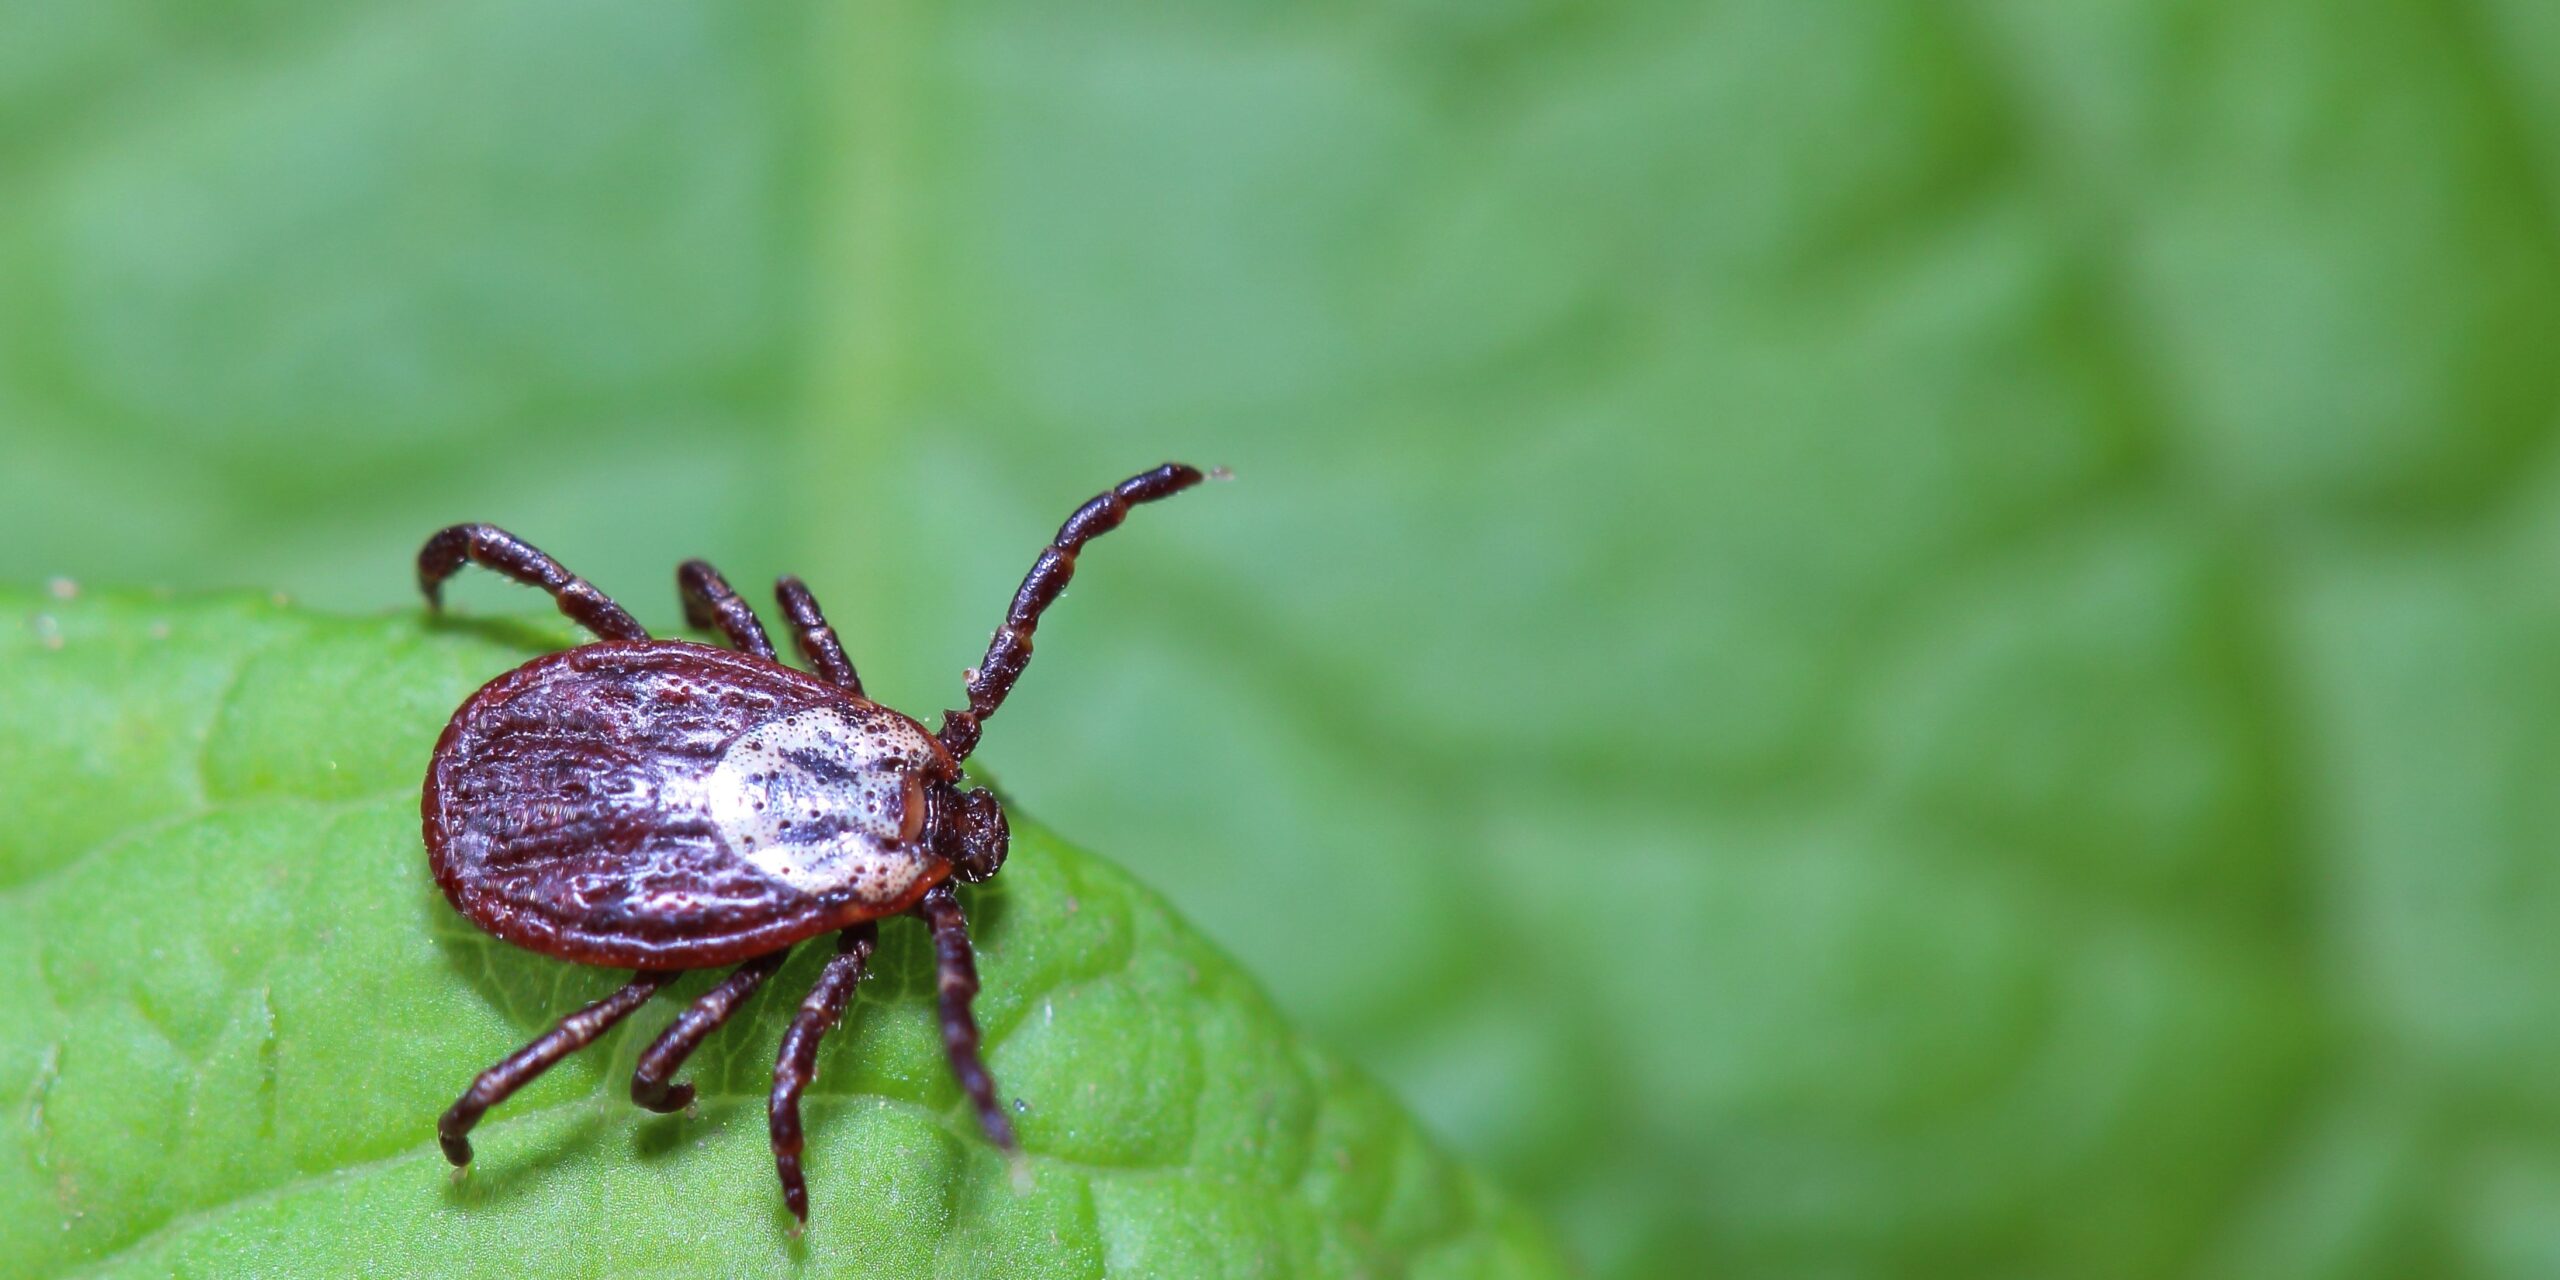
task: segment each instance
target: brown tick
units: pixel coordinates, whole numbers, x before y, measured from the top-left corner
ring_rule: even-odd
[[[630,1090],[636,1104],[663,1113],[685,1108],[695,1090],[671,1079],[690,1053],[778,969],[795,943],[835,931],[838,945],[783,1036],[769,1100],[770,1137],[788,1209],[807,1220],[799,1102],[823,1035],[837,1024],[875,946],[877,919],[916,914],[935,941],[941,1035],[954,1073],[992,1143],[1018,1157],[1018,1142],[983,1061],[971,1003],[980,986],[956,884],[993,877],[1008,851],[1007,819],[992,793],[963,786],[961,766],[1029,660],[1038,619],[1068,583],[1083,544],[1120,524],[1133,505],[1165,498],[1203,479],[1193,467],[1170,463],[1128,479],[1078,508],[1036,560],[966,688],[967,707],[946,712],[938,732],[871,700],[806,586],[785,576],[776,591],[810,675],[783,665],[751,609],[707,562],[686,561],[676,575],[688,625],[717,628],[737,651],[650,637],[624,608],[535,548],[493,525],[463,524],[433,534],[418,555],[418,580],[431,605],[466,560],[551,593],[562,612],[601,640],[537,658],[489,682],[458,708],[436,745],[423,790],[423,830],[434,878],[459,913],[498,939],[570,962],[636,970],[635,978],[481,1073],[438,1122],[441,1148],[457,1168],[472,1159],[467,1134],[486,1111],[618,1023],[684,970],[736,965],[641,1053]]]

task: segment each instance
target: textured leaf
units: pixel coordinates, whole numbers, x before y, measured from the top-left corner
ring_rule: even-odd
[[[0,1254],[10,1275],[472,1274],[1251,1275],[1551,1275],[1559,1270],[1531,1222],[1430,1145],[1375,1087],[1293,1036],[1250,980],[1120,873],[1023,820],[1004,876],[968,897],[981,946],[991,1066],[1019,1105],[1032,1185],[1019,1193],[951,1085],[931,1019],[931,954],[913,921],[889,924],[876,974],[825,1051],[809,1107],[814,1226],[805,1240],[788,1235],[766,1144],[763,1098],[780,1029],[826,949],[808,948],[696,1057],[697,1113],[658,1118],[627,1102],[627,1072],[660,1018],[642,1015],[492,1113],[470,1178],[451,1179],[431,1137],[434,1118],[478,1069],[622,979],[496,944],[449,909],[426,874],[415,805],[426,750],[454,705],[481,681],[559,639],[549,627],[328,618],[244,598],[56,597],[0,594],[0,812],[0,1099]]]

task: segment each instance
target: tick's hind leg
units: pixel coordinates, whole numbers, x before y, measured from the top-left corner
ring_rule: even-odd
[[[645,1003],[658,989],[675,976],[671,972],[643,971],[614,993],[571,1014],[547,1032],[483,1072],[439,1120],[438,1135],[444,1154],[453,1165],[466,1166],[473,1156],[467,1135],[486,1111],[508,1097],[562,1059],[584,1047]]]
[[[981,1057],[981,1034],[972,1014],[972,1002],[980,988],[966,922],[951,882],[945,881],[927,892],[916,908],[932,933],[937,958],[939,1007],[942,1036],[953,1073],[973,1105],[989,1140],[1009,1155],[1019,1155],[1019,1146],[1010,1120],[1001,1107],[994,1082]]]
[[[701,559],[687,560],[677,569],[679,589],[688,626],[700,629],[716,626],[737,649],[763,658],[772,659],[776,653],[754,612],[713,567]]]
[[[639,1106],[662,1113],[681,1111],[694,1099],[696,1089],[689,1083],[669,1084],[669,1080],[709,1034],[724,1024],[744,1001],[778,970],[788,955],[788,948],[745,962],[687,1007],[641,1055],[631,1083],[631,1097]]]
[[[807,1190],[799,1158],[805,1146],[799,1103],[806,1085],[816,1077],[816,1055],[821,1038],[838,1024],[876,946],[876,926],[866,920],[839,933],[837,954],[830,958],[790,1024],[782,1040],[769,1099],[769,1135],[787,1207],[804,1224],[808,1218]]]
[[[429,537],[417,559],[418,582],[431,607],[441,607],[441,585],[466,562],[480,564],[515,580],[548,591],[564,614],[606,640],[645,640],[649,636],[627,611],[585,580],[570,573],[554,559],[506,531],[489,524],[464,524],[448,527]]]
[[[777,582],[777,597],[790,621],[797,647],[805,662],[823,678],[858,697],[864,694],[858,674],[808,588],[795,576],[785,576]]]

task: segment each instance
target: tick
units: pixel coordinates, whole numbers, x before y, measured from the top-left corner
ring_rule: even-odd
[[[719,630],[733,648],[651,638],[624,608],[529,544],[489,524],[454,525],[433,535],[418,554],[418,583],[434,609],[443,583],[469,561],[549,592],[563,613],[600,639],[537,658],[488,682],[457,709],[435,746],[421,800],[424,836],[435,881],[462,916],[501,940],[569,962],[636,971],[632,980],[479,1074],[437,1124],[442,1152],[459,1168],[473,1157],[467,1134],[486,1111],[620,1022],[685,970],[736,966],[675,1019],[640,1056],[629,1090],[638,1106],[673,1113],[691,1102],[693,1086],[673,1079],[687,1057],[808,939],[833,932],[837,946],[783,1035],[768,1102],[771,1142],[787,1208],[804,1224],[808,1215],[800,1106],[821,1038],[838,1024],[873,952],[878,919],[915,914],[934,939],[941,1035],[953,1072],[993,1145],[1016,1157],[1019,1144],[985,1065],[971,1006],[980,984],[957,885],[988,880],[1006,859],[1009,826],[994,794],[964,785],[961,768],[1029,660],[1037,622],[1070,580],[1083,545],[1119,525],[1133,506],[1171,496],[1203,479],[1193,467],[1169,463],[1126,480],[1077,508],[1026,574],[981,664],[967,674],[965,708],[946,710],[938,731],[866,698],[855,670],[808,589],[795,577],[780,578],[776,593],[809,673],[783,665],[752,610],[708,563],[688,560],[676,573],[688,625]]]

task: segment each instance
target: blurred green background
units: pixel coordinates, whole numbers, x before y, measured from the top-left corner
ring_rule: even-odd
[[[1545,1208],[1598,1276],[2388,1277],[2560,1274],[2560,466],[2550,442],[2560,381],[2560,9],[2523,0],[2288,2],[1072,4],[38,3],[0,6],[0,578],[273,588],[346,610],[413,608],[408,557],[443,522],[505,523],[668,627],[677,559],[707,554],[749,588],[796,570],[826,601],[876,694],[920,714],[949,704],[1033,550],[1083,496],[1165,457],[1233,466],[1241,478],[1144,512],[1094,552],[983,756],[1028,810],[1136,869],[1468,1154]],[[467,608],[539,607],[474,579]]]

